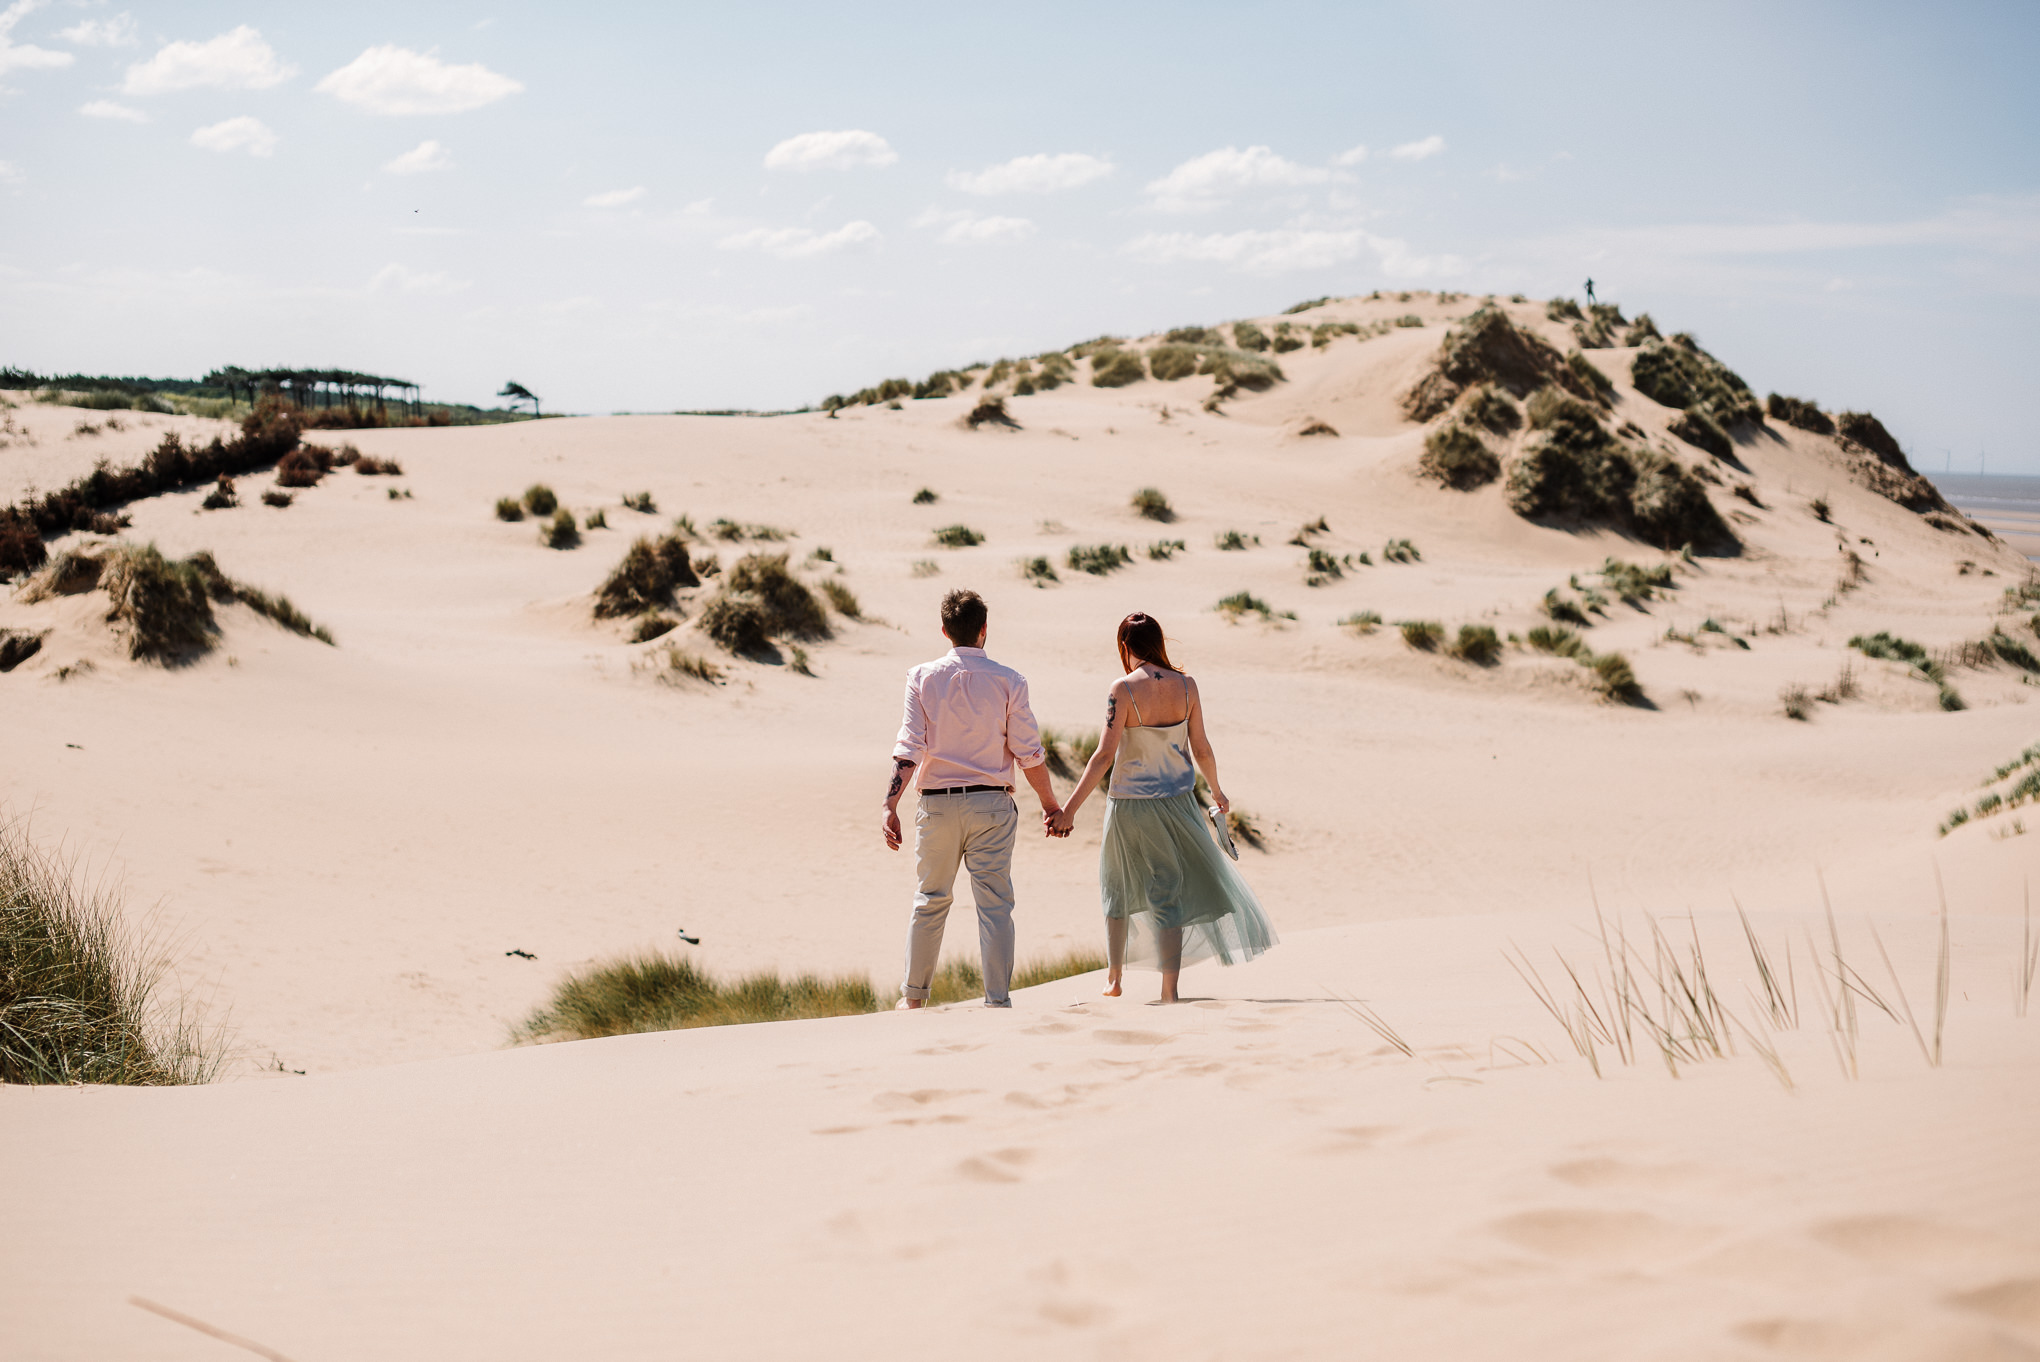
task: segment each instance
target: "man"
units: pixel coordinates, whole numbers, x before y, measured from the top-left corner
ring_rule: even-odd
[[[985,656],[988,610],[974,591],[948,592],[941,604],[941,629],[953,646],[944,657],[909,670],[904,720],[893,752],[894,770],[884,804],[882,830],[887,848],[899,850],[903,838],[896,804],[910,781],[920,789],[915,845],[919,885],[909,929],[906,974],[898,1010],[920,1009],[928,1000],[958,868],[968,869],[977,910],[986,1007],[1007,1007],[1014,959],[1012,856],[1019,826],[1010,773],[1016,762],[1042,805],[1044,826],[1058,811],[1024,677]]]

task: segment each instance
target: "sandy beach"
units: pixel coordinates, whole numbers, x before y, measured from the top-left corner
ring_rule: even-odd
[[[203,511],[204,488],[134,502],[122,540],[212,554],[231,577],[289,597],[337,647],[226,607],[214,651],[175,669],[129,660],[99,594],[0,600],[0,627],[46,633],[40,652],[0,679],[0,796],[37,838],[123,886],[132,921],[164,946],[174,986],[231,1027],[229,1081],[188,1089],[0,1088],[0,1152],[18,1169],[0,1275],[7,1354],[25,1359],[221,1357],[221,1341],[128,1301],[138,1296],[293,1357],[887,1356],[907,1341],[992,1356],[2022,1358],[2040,1353],[2039,1017],[2015,1016],[2034,839],[2017,809],[1940,829],[2035,738],[2029,675],[1960,645],[2028,627],[2004,599],[2032,570],[2008,527],[1938,526],[1862,484],[1859,452],[1775,420],[1715,461],[1666,432],[1677,414],[1635,390],[1630,347],[1585,352],[1613,387],[1608,421],[1696,466],[1741,551],[1680,558],[1610,529],[1537,523],[1510,511],[1502,482],[1457,492],[1419,474],[1427,431],[1401,403],[1478,297],[1420,294],[1331,301],[1306,316],[1363,330],[1279,357],[1287,381],[1208,410],[1209,376],[1006,397],[1016,429],[965,424],[977,394],[762,418],[623,416],[305,435],[401,465],[396,477],[337,471],[277,509],[245,478],[237,508]],[[941,652],[935,603],[955,585],[986,595],[991,655],[1026,672],[1044,725],[1097,729],[1120,617],[1150,611],[1201,688],[1228,791],[1266,834],[1241,863],[1284,938],[1263,962],[1185,975],[1185,1007],[1153,1008],[1149,976],[1107,1001],[1090,975],[1018,993],[1011,1014],[973,1007],[514,1047],[511,1033],[567,971],[644,948],[687,952],[713,970],[855,971],[895,989],[912,867],[879,845],[877,811],[906,668]],[[630,543],[689,517],[697,554],[785,553],[804,581],[845,585],[862,608],[805,650],[811,670],[720,653],[698,633],[710,586],[683,594],[681,628],[649,644],[591,613],[593,594]],[[1683,953],[1693,941],[1733,1021],[1705,1063],[1578,1053],[1504,955],[1597,964],[1596,907],[1642,941],[1654,916]],[[1574,662],[1513,642],[1490,667],[1406,646],[1398,621],[1485,625],[1519,640],[1614,559],[1673,569],[1672,586],[1594,615],[1587,641],[1632,663],[1644,699],[1611,703]],[[1066,843],[1024,837],[1016,861],[1022,960],[1100,944],[1095,806]],[[16,395],[0,497],[134,459],[185,417],[78,436],[89,413]],[[1868,984],[1854,1078],[1817,982],[1833,969],[1823,883],[1848,961]],[[562,551],[490,508],[541,481],[592,528]],[[1949,656],[1959,713],[1913,668],[1848,646],[1882,630]],[[1795,952],[1793,1024],[1769,1014],[1737,904],[1774,953]],[[1944,900],[1952,982],[1939,1064],[1901,1011],[1929,1018]],[[1064,566],[1073,545],[1127,545],[1131,563],[1099,576]],[[1542,304],[1499,304],[1517,327],[1567,346]],[[717,683],[662,671],[673,646],[716,661]],[[1176,518],[1143,520],[1129,501],[1144,486],[1165,492]],[[1310,547],[1351,564],[1307,586]],[[717,518],[785,536],[717,541]],[[947,952],[967,956],[975,934],[956,917]],[[1273,615],[1215,608],[1244,590]],[[952,524],[984,542],[939,547]]]

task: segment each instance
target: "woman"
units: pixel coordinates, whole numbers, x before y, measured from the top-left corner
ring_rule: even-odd
[[[1125,961],[1151,962],[1162,974],[1161,1002],[1176,1002],[1182,965],[1213,957],[1226,966],[1253,958],[1275,944],[1275,934],[1251,891],[1213,840],[1194,794],[1197,767],[1203,772],[1221,817],[1229,809],[1206,733],[1196,684],[1170,662],[1161,625],[1147,614],[1134,613],[1121,622],[1117,636],[1119,659],[1127,673],[1110,687],[1104,732],[1072,795],[1049,823],[1054,834],[1067,834],[1083,801],[1111,774],[1099,877],[1108,932],[1109,976],[1105,996],[1120,996]]]

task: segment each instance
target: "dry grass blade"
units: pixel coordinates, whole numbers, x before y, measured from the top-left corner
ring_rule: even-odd
[[[1357,998],[1342,997],[1332,990],[1326,990],[1332,997],[1357,1017],[1382,1040],[1408,1058],[1416,1058],[1413,1048],[1366,1002]]]
[[[1826,970],[1818,967],[1818,952],[1809,931],[1807,937],[1810,954],[1814,956],[1817,966],[1815,978],[1820,989],[1824,1006],[1823,1023],[1843,1076],[1853,1080],[1858,1076],[1857,1070],[1854,1031],[1841,1025],[1841,1009],[1828,987]]]
[[[1733,900],[1765,994],[1764,1003],[1773,1027],[1798,1028],[1796,989],[1781,988],[1766,951],[1738,900]],[[1788,982],[1791,976],[1790,956],[1791,950],[1788,936],[1786,943]]]
[[[1583,1014],[1571,1014],[1559,1006],[1555,996],[1544,982],[1521,948],[1511,941],[1518,958],[1511,958],[1505,950],[1504,957],[1516,971],[1538,1000],[1565,1031],[1576,1051],[1589,1062],[1597,1078],[1603,1076],[1594,1045],[1591,1026]]]
[[[1938,1068],[1942,1061],[1946,1017],[1950,994],[1950,946],[1948,908],[1940,873],[1936,862],[1935,874],[1940,913],[1936,982],[1936,1001],[1932,1063]]]
[[[2024,920],[2020,964],[2016,978],[2016,1015],[2022,1018],[2027,1016],[2036,972],[2040,972],[2040,944],[2033,939],[2030,900],[2030,881],[2024,885]]]
[[[1726,1016],[1736,1026],[1741,1028],[1752,1049],[1785,1089],[1792,1090],[1795,1085],[1773,1041],[1732,1013]]]
[[[1896,991],[1903,1013],[1903,1019],[1913,1034],[1923,1056],[1932,1067],[1938,1065],[1938,1055],[1930,1050],[1915,1019],[1908,1000],[1878,933],[1872,924],[1871,934]]]

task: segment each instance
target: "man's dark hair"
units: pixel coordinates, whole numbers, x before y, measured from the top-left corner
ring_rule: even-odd
[[[960,646],[976,646],[988,620],[988,609],[982,598],[974,591],[954,590],[945,595],[941,604],[941,624],[944,634],[954,644]]]

